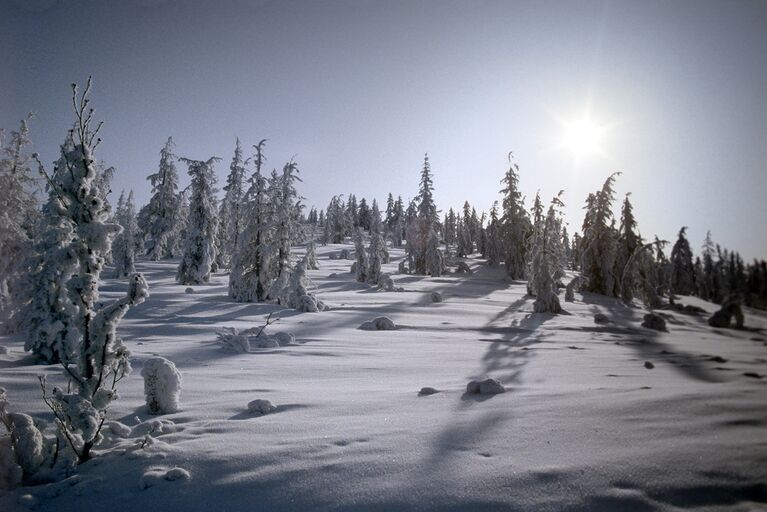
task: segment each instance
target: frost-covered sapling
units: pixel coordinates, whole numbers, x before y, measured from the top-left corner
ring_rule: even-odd
[[[89,79],[87,88],[79,99],[73,84],[73,97],[76,119],[72,145],[64,152],[62,163],[67,171],[60,174],[58,181],[48,180],[59,201],[59,216],[67,219],[75,235],[66,244],[66,252],[72,260],[71,275],[66,281],[67,299],[72,307],[61,357],[65,375],[69,381],[67,392],[55,386],[49,396],[46,388],[45,379],[41,379],[44,401],[54,414],[60,432],[80,463],[90,459],[92,449],[101,439],[101,431],[109,404],[117,398],[116,384],[130,372],[129,352],[116,333],[117,326],[131,306],[142,303],[149,295],[147,283],[139,273],[131,276],[126,296],[104,306],[99,306],[98,284],[113,237],[120,231],[119,226],[107,222],[108,215],[94,162],[93,151],[99,142],[96,138],[99,128],[92,130],[90,124],[93,110],[88,108]]]
[[[151,414],[164,414],[178,412],[179,402],[182,385],[182,376],[172,361],[161,357],[154,357],[145,361],[141,374],[144,380],[144,391],[148,408]]]
[[[316,249],[314,240],[311,240],[307,245],[306,254],[305,254],[307,261],[307,268],[313,270],[318,270],[319,266],[318,260],[316,254]]]

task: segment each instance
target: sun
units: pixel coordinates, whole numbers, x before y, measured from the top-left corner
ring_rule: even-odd
[[[577,163],[587,158],[597,155],[604,155],[605,152],[603,147],[605,128],[589,116],[585,115],[579,118],[571,120],[566,120],[561,122],[563,129],[561,143],[561,147],[571,153]]]

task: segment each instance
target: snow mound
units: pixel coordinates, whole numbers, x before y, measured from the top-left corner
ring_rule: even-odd
[[[8,349],[5,347],[0,345],[0,355],[4,355],[8,353]]]
[[[107,428],[108,432],[110,432],[114,435],[121,438],[126,438],[130,437],[132,429],[128,426],[120,422],[116,421],[107,421],[104,426]]]
[[[604,314],[602,313],[598,313],[594,315],[594,322],[601,325],[610,323],[610,319]]]
[[[185,293],[188,294],[194,294],[195,292],[193,288],[192,287],[188,287],[185,289]]]
[[[431,387],[422,387],[417,395],[422,396],[427,396],[435,394],[441,392],[435,388]]]
[[[159,414],[172,413],[178,410],[182,379],[180,373],[173,362],[161,357],[155,357],[147,360],[142,369],[141,374],[144,379],[144,389],[147,405],[151,414]]]
[[[12,490],[18,486],[21,482],[23,472],[21,467],[15,461],[15,455],[10,436],[2,436],[0,439],[0,491]]]
[[[366,322],[360,325],[359,329],[371,331],[376,330],[395,330],[397,327],[395,323],[389,318],[385,316],[382,316]]]
[[[265,333],[261,328],[253,328],[238,332],[235,328],[226,328],[218,334],[218,343],[225,351],[240,353],[250,353],[252,348],[275,348],[295,344],[295,336],[291,333],[283,332],[279,332],[270,335]]]
[[[165,481],[176,481],[181,480],[186,481],[191,479],[191,473],[187,470],[179,467],[175,467],[168,470],[161,468],[154,468],[147,471],[142,475],[139,482],[139,486],[141,490],[144,490],[157,485]]]
[[[471,381],[467,384],[466,393],[469,394],[492,395],[506,392],[505,387],[498,381],[495,379],[489,378],[481,381]]]
[[[257,399],[248,403],[247,407],[249,413],[257,415],[263,415],[268,414],[276,410],[276,408],[269,400],[263,399]]]
[[[660,331],[667,331],[665,319],[661,316],[657,314],[653,313],[649,313],[644,315],[644,320],[641,325],[646,328],[655,330]]]
[[[443,297],[441,293],[435,291],[431,293],[431,298],[432,302],[436,303],[440,303],[443,302]]]

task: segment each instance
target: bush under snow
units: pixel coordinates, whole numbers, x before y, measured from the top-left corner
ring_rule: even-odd
[[[395,330],[397,327],[395,323],[387,317],[383,316],[382,317],[378,317],[373,320],[362,323],[359,328],[362,330]]]
[[[141,374],[144,379],[144,389],[147,405],[151,414],[159,414],[172,413],[178,411],[182,380],[181,374],[172,362],[162,357],[155,357],[147,360],[144,365]]]
[[[467,385],[466,393],[471,394],[490,395],[502,393],[506,391],[505,387],[498,381],[495,379],[489,378],[481,381],[470,381]]]
[[[257,399],[248,403],[248,412],[252,414],[261,415],[267,414],[272,412],[276,410],[276,408],[269,400],[263,399]]]

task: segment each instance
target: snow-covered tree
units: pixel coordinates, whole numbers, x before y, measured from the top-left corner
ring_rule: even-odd
[[[181,239],[186,218],[180,210],[180,203],[181,199],[178,193],[179,176],[175,164],[176,157],[173,153],[174,141],[169,137],[160,153],[159,171],[147,177],[152,186],[152,196],[147,204],[139,214],[139,225],[146,240],[145,245],[152,260],[174,257],[180,255]]]
[[[301,198],[295,187],[295,182],[300,181],[297,164],[291,160],[283,166],[283,170],[281,176],[273,172],[269,185],[269,195],[273,208],[273,226],[274,230],[273,241],[275,245],[274,253],[275,257],[272,261],[277,279],[280,283],[274,290],[281,289],[286,281],[290,268],[290,253],[291,245],[299,240],[301,231],[300,218],[302,206],[300,202]],[[278,291],[268,293],[272,298],[277,298]]]
[[[486,232],[486,256],[488,264],[492,266],[497,265],[503,258],[503,245],[501,235],[501,223],[498,214],[498,203],[495,201],[490,211],[490,220]]]
[[[636,232],[637,224],[633,212],[633,207],[630,201],[630,193],[625,196],[622,207],[620,225],[618,236],[614,275],[620,279],[619,286],[621,297],[627,303],[633,299],[635,289],[639,288],[641,276],[635,263],[639,263],[633,255],[643,244],[641,238]]]
[[[380,233],[376,231],[372,231],[371,240],[368,250],[368,259],[369,265],[367,273],[367,282],[374,284],[378,284],[380,278],[382,273],[381,269],[382,265],[389,262],[389,255],[385,241]]]
[[[123,190],[119,198],[114,218],[115,222],[122,227],[122,231],[115,239],[112,245],[112,258],[115,269],[114,274],[114,278],[123,278],[135,273],[135,255],[137,227],[135,206],[133,198],[133,191],[131,190],[126,198]]]
[[[310,240],[307,246],[305,255],[307,262],[307,269],[315,270],[319,268],[318,260],[316,254],[316,249],[314,240]]]
[[[362,234],[362,230],[358,229],[355,236],[355,255],[356,261],[354,267],[356,280],[363,283],[368,281],[369,260],[368,255],[365,249]]]
[[[0,129],[0,198],[0,318],[4,319],[7,327],[14,327],[18,320],[9,321],[29,299],[27,291],[21,283],[27,273],[23,262],[32,255],[35,225],[40,215],[37,209],[37,202],[35,196],[36,182],[30,163],[28,149],[30,145],[28,122],[31,118],[31,113],[26,119],[22,120],[18,131],[12,131],[7,140]]]
[[[216,236],[218,220],[218,211],[215,198],[215,176],[212,166],[219,158],[213,157],[205,161],[181,158],[189,167],[189,174],[192,178],[191,187],[192,193],[190,201],[190,209],[184,251],[177,273],[176,279],[179,284],[187,285],[207,283],[216,258]]]
[[[273,262],[274,255],[273,234],[274,216],[267,189],[267,180],[260,172],[265,159],[264,153],[265,139],[255,146],[256,152],[254,159],[255,171],[249,179],[249,187],[245,197],[245,224],[238,248],[233,257],[229,280],[229,296],[240,302],[261,302],[265,300],[275,278]]]
[[[376,233],[383,234],[383,225],[381,217],[381,213],[378,206],[377,202],[374,198],[372,205],[369,216],[370,216],[369,226],[368,228],[371,234]]]
[[[457,216],[457,255],[460,257],[466,257],[474,252],[474,248],[471,235],[471,229],[467,222],[465,217]]]
[[[614,199],[614,193],[613,186],[615,179],[620,173],[614,173],[608,177],[599,191],[589,195],[587,200],[586,213],[583,226],[583,237],[580,243],[581,249],[581,268],[584,278],[584,288],[591,292],[609,296],[616,296],[618,279],[614,274],[617,245],[615,230],[612,226],[613,219],[612,206]]]
[[[230,172],[227,178],[227,184],[223,187],[225,195],[221,204],[219,230],[218,236],[220,243],[221,252],[219,256],[219,264],[224,267],[229,267],[232,256],[237,250],[244,220],[243,215],[244,186],[245,174],[245,163],[239,138],[237,138],[233,157],[230,167]]]
[[[406,250],[411,270],[417,274],[433,274],[438,262],[442,262],[441,253],[438,258],[435,254],[431,254],[431,259],[427,259],[427,252],[440,249],[432,247],[431,239],[436,238],[438,243],[438,238],[436,234],[437,225],[439,220],[438,213],[433,197],[433,181],[428,156],[425,155],[422,169],[418,196],[413,203],[415,207],[411,211],[407,223],[407,243]]]
[[[534,216],[538,219],[534,225],[530,249],[531,262],[529,272],[528,292],[535,296],[534,311],[538,313],[550,312],[556,314],[562,311],[557,294],[557,285],[558,275],[563,274],[562,262],[561,225],[561,208],[564,206],[560,198],[561,194],[553,199],[545,217]]]
[[[693,254],[685,234],[687,227],[682,227],[679,232],[677,240],[672,249],[671,256],[671,293],[675,294],[688,295],[695,293],[695,275],[693,263]]]
[[[504,262],[508,276],[513,279],[524,279],[525,275],[527,258],[526,253],[526,240],[531,229],[529,217],[525,209],[523,199],[519,187],[519,166],[511,159],[513,154],[509,153],[509,168],[501,182],[505,187],[500,191],[503,195],[502,206],[503,214],[500,220],[504,246]]]
[[[142,302],[148,295],[147,283],[139,273],[131,277],[127,296],[99,308],[99,280],[112,240],[120,231],[120,226],[106,222],[109,214],[98,181],[99,176],[93,153],[100,139],[96,139],[101,124],[92,130],[91,123],[93,109],[89,107],[88,93],[91,79],[80,97],[73,84],[73,101],[76,117],[75,129],[62,149],[62,157],[49,181],[49,201],[46,213],[55,219],[48,225],[57,225],[70,236],[58,236],[55,252],[60,259],[57,281],[47,284],[42,279],[36,293],[43,296],[66,290],[66,296],[57,295],[56,299],[68,314],[65,325],[53,326],[59,345],[35,348],[61,360],[69,385],[67,391],[55,386],[49,396],[43,379],[44,400],[54,414],[59,431],[80,462],[89,460],[92,448],[98,443],[109,404],[117,398],[116,384],[130,372],[129,353],[116,333],[117,325],[130,306]],[[47,321],[61,322],[62,316]]]

